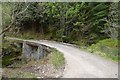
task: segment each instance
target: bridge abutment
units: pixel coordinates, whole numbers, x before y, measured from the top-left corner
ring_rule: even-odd
[[[37,44],[33,42],[29,42],[25,41],[24,43],[23,41],[23,46],[22,53],[23,57],[27,59],[40,59],[45,57],[51,52],[50,47],[46,46],[42,44]]]

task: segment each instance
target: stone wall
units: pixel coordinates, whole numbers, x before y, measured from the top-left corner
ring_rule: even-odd
[[[23,46],[22,53],[24,58],[31,59],[40,59],[46,57],[51,51],[50,47],[46,46],[42,44],[37,44],[33,42],[29,42],[25,41],[23,42]]]

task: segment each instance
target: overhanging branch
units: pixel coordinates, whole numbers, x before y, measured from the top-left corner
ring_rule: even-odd
[[[1,36],[3,34],[11,28],[12,24],[11,23],[8,27],[3,30],[0,34]]]

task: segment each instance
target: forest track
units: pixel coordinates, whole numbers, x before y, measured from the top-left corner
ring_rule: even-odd
[[[64,55],[66,62],[65,70],[63,76],[63,78],[118,78],[118,62],[115,62],[111,60],[106,59],[96,55],[83,51],[75,47],[69,46],[55,42],[41,40],[41,41],[32,40],[28,40],[26,41],[32,42],[39,43],[37,44],[42,44],[55,48],[64,54]],[[17,40],[17,38],[6,38],[9,39],[13,39]],[[20,40],[19,38],[18,40]]]

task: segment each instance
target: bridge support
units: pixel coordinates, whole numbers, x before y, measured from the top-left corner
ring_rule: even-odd
[[[51,52],[50,47],[46,46],[42,44],[38,44],[31,42],[29,42],[25,41],[24,43],[23,41],[23,46],[22,53],[24,58],[31,59],[40,59],[45,57]]]

